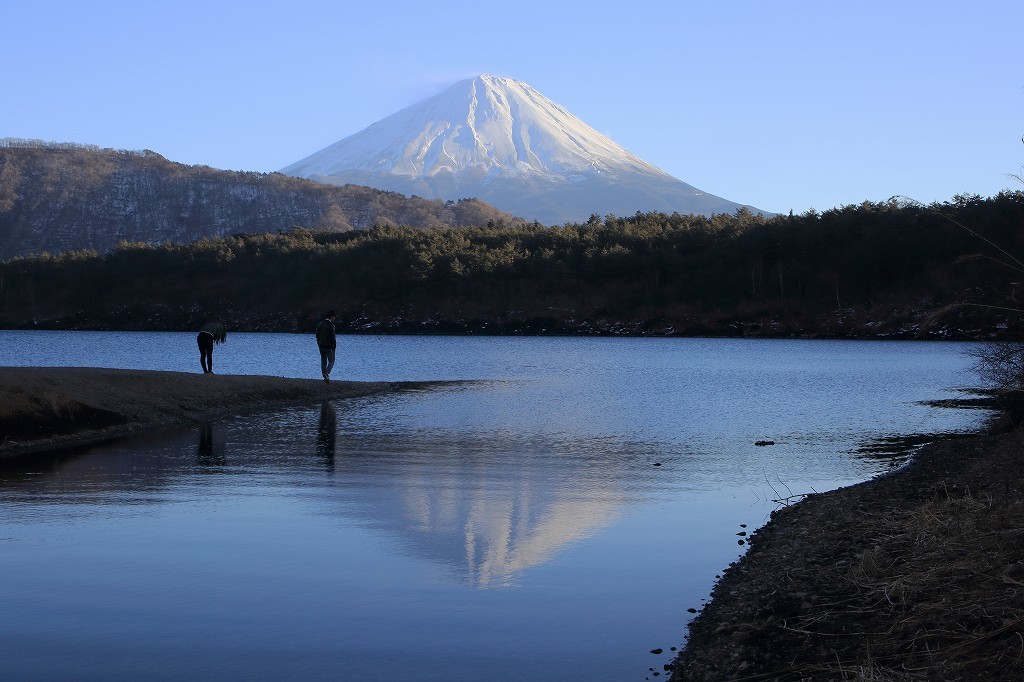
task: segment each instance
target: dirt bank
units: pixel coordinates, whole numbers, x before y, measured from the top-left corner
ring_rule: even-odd
[[[1024,433],[1016,430],[1001,434],[944,442],[925,447],[907,468],[862,484],[813,496],[774,513],[769,523],[751,536],[749,552],[724,573],[706,607],[691,622],[687,646],[674,662],[672,680],[1024,680]]]
[[[317,380],[274,377],[84,368],[24,368],[0,367],[0,457],[18,455],[29,451],[106,438],[138,430],[211,418],[216,416],[289,403],[356,396],[427,385],[403,383],[371,383],[332,381],[329,385]]]

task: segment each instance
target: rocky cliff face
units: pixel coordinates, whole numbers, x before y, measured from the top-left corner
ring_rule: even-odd
[[[283,175],[226,171],[172,163],[153,151],[130,152],[71,145],[12,144],[0,145],[0,259],[37,253],[86,249],[105,252],[122,241],[154,243],[187,243],[203,237],[284,231],[296,227],[341,231],[371,227],[376,224],[392,224],[416,227],[470,226],[495,221],[511,221],[513,217],[477,200],[447,202],[406,196],[359,186],[335,187]]]

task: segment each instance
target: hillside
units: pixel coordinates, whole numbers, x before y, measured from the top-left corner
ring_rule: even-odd
[[[0,142],[0,259],[43,252],[55,253],[84,249],[107,252],[121,242],[188,243],[204,237],[222,237],[237,233],[277,232],[299,227],[338,232],[381,225],[400,225],[420,228],[483,225],[491,221],[511,221],[513,217],[477,200],[446,201],[410,197],[360,186],[331,186],[278,174],[227,171],[172,162],[151,151],[121,151],[87,146],[6,140]]]

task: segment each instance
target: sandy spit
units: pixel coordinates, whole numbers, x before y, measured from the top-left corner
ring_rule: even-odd
[[[429,383],[384,383],[332,381],[329,385],[320,380],[259,376],[229,375],[92,368],[24,367],[0,367],[0,458],[114,437],[140,430],[204,420],[230,414],[287,404],[360,396],[389,391],[425,388]]]

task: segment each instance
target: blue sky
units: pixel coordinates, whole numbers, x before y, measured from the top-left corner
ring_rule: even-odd
[[[704,191],[771,211],[799,213],[903,195],[926,202],[947,200],[960,193],[992,194],[1022,186],[1010,177],[1024,165],[1024,73],[1020,43],[1024,6],[1019,0],[806,2],[557,2],[338,2],[295,0],[288,2],[64,2],[12,0],[0,13],[5,27],[0,59],[6,66],[0,97],[0,137],[69,141],[123,149],[151,149],[174,161],[231,169],[273,172],[455,83],[483,72],[523,80],[638,156]]]

